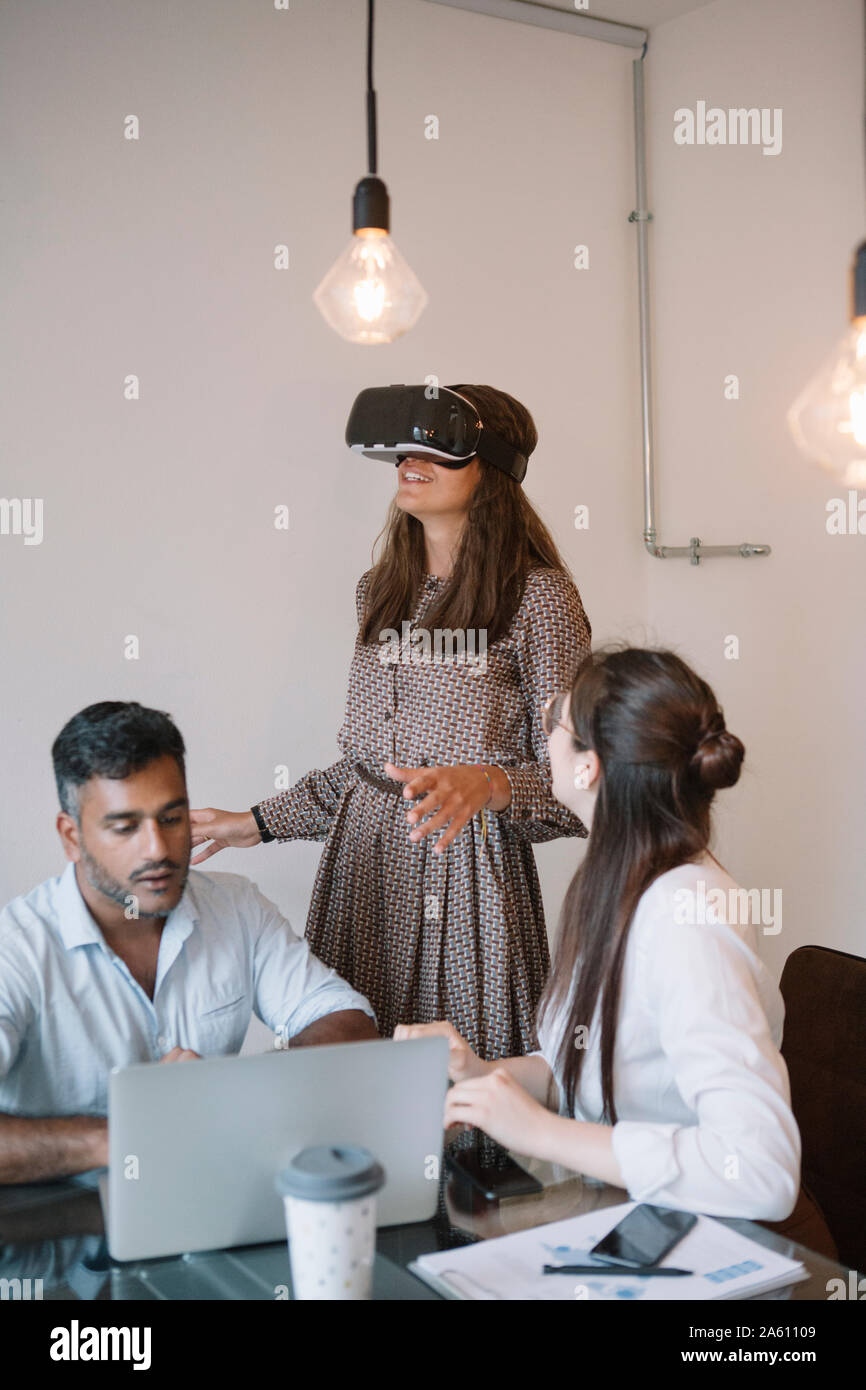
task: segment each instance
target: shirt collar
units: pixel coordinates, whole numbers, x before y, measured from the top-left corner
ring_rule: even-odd
[[[75,863],[69,862],[60,878],[56,898],[58,929],[65,948],[69,950],[81,945],[98,944],[103,950],[107,949],[105,939],[93,918],[80,892],[75,873]],[[177,934],[180,943],[187,938],[198,921],[198,917],[189,877],[179,902],[165,920],[165,928],[172,928],[171,935]]]

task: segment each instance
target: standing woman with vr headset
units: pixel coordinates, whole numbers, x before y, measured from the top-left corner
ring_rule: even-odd
[[[207,844],[191,862],[198,865],[222,848],[296,839],[325,841],[311,900],[305,935],[314,953],[369,998],[384,1036],[400,1025],[447,1018],[481,1058],[490,1059],[531,1051],[537,1044],[534,1021],[550,960],[533,842],[588,834],[580,819],[554,798],[542,714],[548,697],[567,686],[590,647],[590,629],[580,597],[550,534],[519,485],[538,437],[532,417],[520,401],[489,386],[461,385],[447,388],[387,387],[361,392],[348,422],[347,441],[359,452],[397,464],[397,487],[378,560],[356,585],[358,626],[337,763],[305,774],[294,786],[239,814],[212,809],[192,811],[193,847]],[[437,660],[430,638],[458,638],[458,657]]]

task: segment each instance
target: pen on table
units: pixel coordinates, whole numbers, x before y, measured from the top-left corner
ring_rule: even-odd
[[[558,1265],[544,1264],[542,1274],[596,1274],[620,1276],[625,1275],[632,1275],[636,1277],[680,1277],[692,1275],[692,1271],[671,1267],[647,1268],[637,1268],[600,1263],[595,1265]]]

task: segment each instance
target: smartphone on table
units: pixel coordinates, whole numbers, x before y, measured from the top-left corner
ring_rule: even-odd
[[[592,1259],[635,1268],[653,1266],[659,1263],[664,1257],[696,1224],[697,1218],[693,1213],[647,1204],[639,1204],[599,1242],[589,1252]]]
[[[479,1131],[474,1131],[471,1142],[466,1142],[464,1137],[445,1146],[445,1158],[449,1167],[469,1182],[471,1186],[488,1200],[531,1194],[543,1191],[543,1184],[515,1161],[504,1147]]]

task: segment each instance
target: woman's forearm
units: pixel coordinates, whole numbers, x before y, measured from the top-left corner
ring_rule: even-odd
[[[559,1094],[550,1066],[540,1054],[527,1056],[513,1057],[489,1063],[489,1068],[502,1067],[539,1103],[551,1109],[558,1110]]]
[[[567,1116],[549,1114],[541,1120],[532,1154],[545,1160],[619,1187],[626,1185],[613,1148],[613,1126],[580,1121]]]

